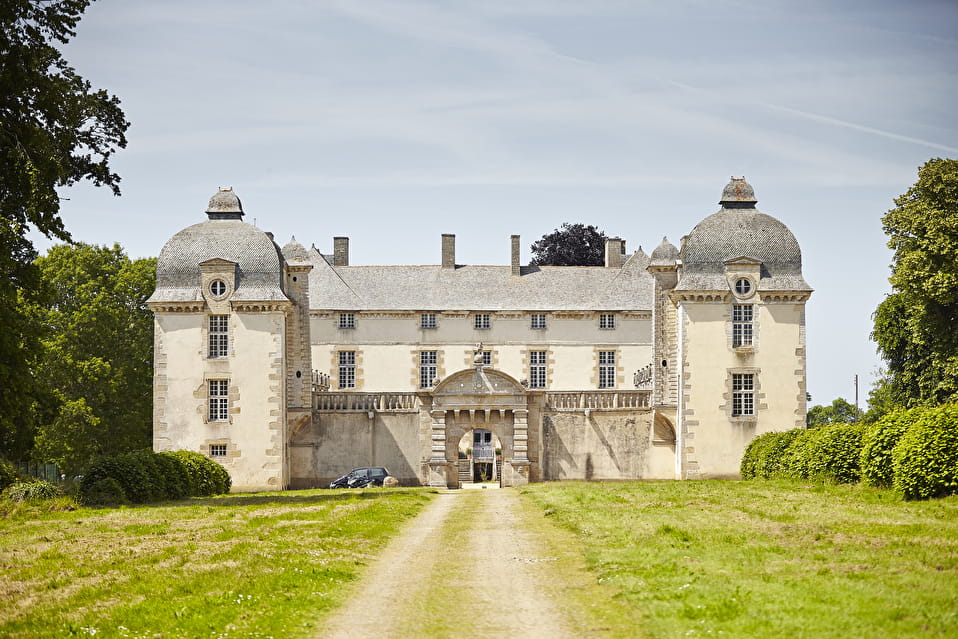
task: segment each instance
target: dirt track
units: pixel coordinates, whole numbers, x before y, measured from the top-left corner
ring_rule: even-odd
[[[379,560],[371,566],[359,587],[360,595],[354,597],[328,621],[317,637],[351,639],[358,637],[449,637],[456,636],[513,637],[518,636],[559,638],[572,636],[558,607],[544,594],[549,578],[549,563],[556,558],[542,555],[533,535],[521,527],[518,515],[519,498],[513,489],[443,491],[387,548]]]

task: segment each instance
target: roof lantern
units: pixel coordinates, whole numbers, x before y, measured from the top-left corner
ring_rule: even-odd
[[[217,192],[211,198],[206,212],[210,220],[223,219],[228,219],[241,220],[244,214],[240,200],[233,191],[231,186],[227,188],[219,188]]]
[[[724,187],[721,199],[719,203],[726,208],[754,208],[757,202],[753,187],[743,178],[731,177],[730,182]]]

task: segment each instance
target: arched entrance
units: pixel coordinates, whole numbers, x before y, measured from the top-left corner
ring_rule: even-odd
[[[459,443],[467,432],[488,431],[499,440],[501,453],[497,462],[502,486],[513,486],[527,483],[531,463],[528,457],[528,400],[526,390],[519,382],[503,372],[477,364],[473,370],[463,370],[451,375],[439,383],[431,394],[429,410],[431,421],[428,453],[425,464],[429,485],[454,488],[459,486]]]
[[[474,427],[463,434],[459,441],[457,467],[459,484],[476,483],[501,483],[502,457],[501,443],[498,437],[490,430],[479,427]]]

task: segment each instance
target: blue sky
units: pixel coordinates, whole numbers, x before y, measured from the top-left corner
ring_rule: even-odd
[[[802,245],[806,278],[816,291],[808,305],[808,381],[814,404],[853,396],[853,375],[862,376],[862,402],[879,361],[869,337],[871,313],[888,291],[889,252],[879,218],[915,180],[917,168],[931,157],[958,157],[958,125],[954,115],[958,85],[958,4],[951,2],[683,2],[526,0],[455,2],[382,1],[98,0],[88,10],[66,54],[81,75],[118,96],[131,123],[128,148],[114,159],[124,196],[82,185],[64,192],[63,219],[76,239],[99,244],[120,243],[133,257],[154,256],[173,232],[203,219],[206,202],[219,186],[234,186],[250,220],[284,243],[291,236],[331,253],[333,235],[349,235],[353,264],[438,264],[441,233],[457,234],[457,262],[476,264],[509,264],[509,235],[521,234],[523,247],[567,221],[593,224],[650,252],[666,235],[675,243],[712,212],[730,175],[745,176],[756,190],[759,209],[787,223]]]

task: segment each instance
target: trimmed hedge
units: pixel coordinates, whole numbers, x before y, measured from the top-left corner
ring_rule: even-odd
[[[746,449],[741,466],[741,473],[744,479],[787,477],[804,479],[821,478],[839,483],[856,483],[860,477],[860,453],[862,445],[862,427],[858,425],[832,424],[809,430],[798,429],[782,432],[766,433],[755,438]]]
[[[804,429],[793,429],[785,432],[771,432],[760,435],[751,441],[745,451],[741,465],[740,473],[744,479],[750,479],[758,477],[768,479],[784,475],[783,456],[796,437],[803,433]]]
[[[893,463],[893,485],[907,499],[923,499],[958,494],[958,405],[953,404],[927,409],[914,411],[914,421],[892,450]]]
[[[84,504],[146,503],[164,500],[174,500],[192,496],[206,496],[229,492],[231,481],[226,470],[217,463],[199,453],[186,451],[156,453],[147,449],[98,460],[85,474],[80,485],[80,497]]]
[[[866,429],[864,436],[860,463],[861,467],[862,482],[868,485],[889,488],[893,486],[893,450],[915,419],[917,414],[924,409],[914,409],[909,411],[899,410],[887,414]]]
[[[958,494],[958,403],[936,407],[893,411],[866,429],[859,425],[836,424],[809,430],[798,429],[779,433],[767,433],[755,438],[746,448],[741,465],[741,473],[744,479],[786,477],[804,479],[820,478],[841,483],[858,481],[880,487],[892,487],[906,499],[925,499]]]

